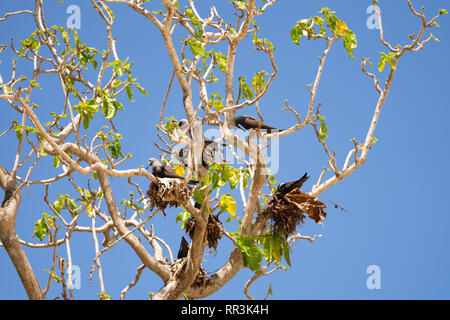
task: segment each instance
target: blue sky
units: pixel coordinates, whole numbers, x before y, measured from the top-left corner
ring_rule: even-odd
[[[314,244],[299,240],[291,250],[292,267],[258,279],[249,290],[255,298],[264,298],[271,282],[275,299],[450,299],[449,246],[450,211],[448,205],[450,172],[447,130],[450,113],[448,96],[450,65],[450,22],[447,15],[438,20],[441,27],[431,30],[442,42],[431,42],[421,52],[405,54],[401,61],[375,133],[378,141],[369,154],[367,162],[352,175],[321,195],[329,207],[324,225],[315,225],[311,220],[297,230],[305,235],[323,234]],[[300,46],[293,45],[288,33],[298,20],[316,15],[322,7],[330,7],[357,34],[358,46],[354,53],[356,61],[350,60],[340,41],[330,51],[316,100],[323,103],[320,111],[325,115],[329,133],[328,145],[335,149],[340,168],[351,145],[350,138],[364,140],[377,98],[372,81],[360,71],[361,57],[370,57],[374,63],[373,72],[384,81],[387,71],[380,75],[376,69],[380,51],[387,51],[380,43],[378,31],[369,29],[366,24],[370,14],[365,13],[372,1],[321,1],[280,1],[270,8],[265,15],[256,19],[262,37],[268,38],[275,46],[275,57],[279,72],[270,90],[260,103],[260,108],[267,123],[282,128],[292,126],[296,121],[292,114],[281,110],[286,99],[304,117],[309,96],[306,86],[313,82],[324,43],[302,39]],[[125,110],[118,115],[116,125],[123,136],[123,151],[133,153],[133,158],[125,164],[127,168],[139,167],[151,156],[160,156],[152,142],[157,141],[155,126],[172,69],[159,32],[151,23],[125,6],[111,6],[116,15],[113,32],[121,60],[128,57],[134,62],[133,75],[149,93],[148,97],[135,93],[133,104],[123,99]],[[280,139],[280,167],[275,179],[281,182],[296,179],[307,171],[311,177],[303,189],[309,192],[328,160],[316,138],[311,126]],[[104,25],[88,1],[45,2],[47,25],[66,25],[66,7],[76,3],[81,9],[81,28],[78,32],[83,42],[101,49],[106,47]],[[121,290],[133,280],[139,262],[135,254],[124,243],[104,254],[102,261],[106,292],[118,300]],[[392,45],[409,43],[408,35],[419,31],[420,21],[410,13],[405,0],[388,1],[380,1],[386,38]],[[72,258],[81,271],[81,290],[74,290],[77,299],[96,299],[99,291],[96,272],[88,282],[94,251],[91,234],[75,235],[72,241]],[[17,232],[22,239],[37,242],[32,236],[34,223],[46,209],[42,201],[44,188],[36,186],[24,191],[17,222]],[[271,70],[266,56],[253,51],[250,39],[239,44],[235,75],[250,79],[254,72]],[[33,98],[40,106],[39,111],[45,122],[50,119],[49,113],[64,104],[58,83],[54,78],[42,76],[42,90],[33,90]],[[26,294],[5,251],[0,248],[0,299],[25,299]],[[1,24],[0,44],[8,44],[12,36],[17,46],[35,30],[31,16],[24,15],[10,18]],[[167,218],[159,214],[152,221],[158,234],[176,251],[183,231],[174,220],[179,210],[168,210]],[[210,299],[246,299],[242,288],[253,272],[244,269]],[[49,275],[43,269],[50,269],[51,250],[24,248],[43,288]],[[126,296],[131,299],[146,299],[150,291],[157,292],[163,283],[146,269],[138,284]],[[209,254],[204,265],[208,272],[213,272],[225,262],[231,249],[231,242],[225,238],[220,242],[217,255]],[[5,150],[15,150],[17,141],[13,133],[0,139],[0,163],[11,170],[15,155]],[[183,119],[182,96],[176,81],[167,102],[165,115]],[[366,268],[375,264],[381,269],[381,290],[368,290]],[[415,0],[415,7],[426,6],[425,12],[430,19],[442,8],[450,9],[444,0],[423,1]],[[5,102],[1,102],[0,132],[5,131],[18,116]],[[0,15],[23,8],[33,10],[34,1],[4,2],[0,6]],[[51,166],[51,159],[45,159],[33,174],[33,179],[44,178],[60,172]],[[10,78],[12,51],[8,49],[1,54],[0,71],[4,80]],[[209,1],[207,6],[197,6],[201,14],[207,14],[210,3],[222,10],[224,18],[231,17],[227,1]],[[116,178],[111,181],[118,200],[126,198],[130,186]],[[66,184],[56,184],[50,190],[50,200],[57,193],[74,193]],[[18,68],[18,74],[27,74],[31,65],[24,64]],[[332,200],[346,209],[347,213],[335,208],[324,199]],[[60,294],[60,289],[53,286],[48,295],[50,299]],[[247,107],[241,114],[257,115],[253,107]],[[215,88],[224,95],[224,83],[220,82]],[[144,189],[149,182],[144,179],[136,179]],[[65,257],[65,248],[61,247],[57,253]],[[89,224],[88,218],[79,222]]]

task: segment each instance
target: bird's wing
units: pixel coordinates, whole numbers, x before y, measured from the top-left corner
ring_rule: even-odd
[[[183,235],[180,245],[180,247],[178,252],[177,259],[183,258],[188,256],[187,255],[189,250],[189,245]]]
[[[282,183],[278,186],[277,191],[279,193],[285,194],[293,190],[293,186],[292,188],[293,182],[288,182],[286,183]]]
[[[290,192],[296,188],[301,188],[302,186],[309,178],[307,175],[307,173],[305,173],[301,178],[295,181],[291,182],[282,183],[278,186],[277,191],[279,193],[286,194]]]
[[[269,131],[269,133],[273,130],[278,130],[278,129],[273,127],[266,124],[260,120],[256,118],[250,116],[246,116],[244,120],[246,127],[255,129],[259,128],[264,129]]]
[[[164,165],[163,165],[161,169],[162,169],[162,174],[163,172],[164,177],[168,178],[172,178],[183,179],[185,178],[181,176],[176,173],[171,167]]]
[[[250,116],[246,116],[243,120],[243,121],[242,125],[247,129],[251,128],[255,129],[259,127],[262,122],[259,120],[255,118]]]

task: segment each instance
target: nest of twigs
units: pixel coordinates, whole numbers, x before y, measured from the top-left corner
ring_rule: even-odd
[[[272,220],[273,226],[273,232],[277,234],[283,234],[286,238],[290,235],[294,233],[297,227],[301,223],[303,223],[306,216],[312,219],[317,223],[320,223],[327,215],[324,209],[327,206],[316,198],[304,193],[298,188],[285,195],[278,194],[271,200],[266,208],[261,213],[262,217]]]
[[[182,181],[178,179],[162,178],[156,183],[152,182],[149,187],[147,194],[150,200],[150,210],[153,210],[155,207],[160,209],[164,212],[167,206],[173,207],[177,207],[181,204],[185,203],[192,195],[192,188],[186,185],[184,185]]]
[[[198,273],[195,279],[191,285],[191,287],[198,288],[198,287],[202,287],[206,288],[210,283],[212,281],[214,281],[215,277],[214,275],[210,277],[208,277],[206,271],[200,265]],[[179,274],[185,267],[185,259],[187,258],[182,258],[180,259],[176,259],[172,265],[170,266],[171,270],[171,272],[175,275]]]
[[[191,285],[191,287],[206,287],[208,284],[209,279],[208,278],[205,270],[200,266],[198,273],[195,280],[194,281]]]
[[[222,224],[217,216],[210,214],[206,228],[205,239],[209,248],[213,248],[216,250],[218,245],[218,241],[222,236],[222,232],[221,228]],[[196,223],[194,217],[189,217],[186,223],[186,228],[185,230],[189,235],[192,240],[195,231],[195,227]]]

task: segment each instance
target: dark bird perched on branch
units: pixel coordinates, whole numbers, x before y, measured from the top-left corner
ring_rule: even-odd
[[[1,207],[4,207],[6,204],[12,197],[15,191],[18,187],[18,185],[16,181],[14,180],[10,180],[6,185],[5,190],[4,199],[1,205]]]
[[[179,175],[170,167],[162,164],[155,158],[151,158],[148,160],[148,164],[147,168],[152,165],[152,174],[157,177],[160,178],[172,178],[184,180],[184,177]],[[195,180],[189,180],[188,184],[198,184],[199,182]]]
[[[179,250],[178,252],[177,259],[179,259],[187,257],[189,250],[189,245],[184,236],[182,236],[182,237]]]
[[[238,116],[234,117],[232,121],[232,125],[239,128],[243,130],[249,130],[254,129],[265,130],[268,132],[266,133],[271,133],[279,131],[284,131],[284,129],[278,129],[270,126],[266,124],[260,120],[251,116],[245,115],[241,116]]]
[[[219,143],[208,138],[203,136],[204,143],[204,147],[202,151],[202,165],[207,168],[209,163],[215,162],[215,157],[216,151],[219,147]],[[179,161],[185,164],[187,163],[187,157],[189,153],[190,149],[189,144],[178,151]],[[189,123],[187,119],[183,119],[179,121],[179,128],[183,130],[191,141],[193,141],[192,136],[189,130]],[[227,144],[223,143],[222,145],[224,146]]]
[[[292,182],[280,183],[277,189],[277,195],[284,195],[288,193],[297,188],[301,188],[302,186],[309,178],[307,175],[307,173],[305,173],[301,178],[297,180]]]

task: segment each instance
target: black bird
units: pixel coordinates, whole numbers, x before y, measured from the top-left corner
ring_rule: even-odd
[[[189,250],[189,245],[183,235],[182,237],[179,250],[178,252],[177,259],[179,259],[187,257]]]
[[[284,129],[278,129],[273,127],[266,124],[260,120],[251,116],[245,115],[241,116],[238,116],[234,117],[232,121],[232,125],[239,128],[243,130],[260,129],[265,130],[268,132],[266,133],[271,133],[279,131],[284,131]]]
[[[160,178],[172,178],[184,180],[184,177],[179,175],[170,167],[162,164],[155,158],[151,158],[148,160],[148,164],[147,168],[152,165],[152,174],[157,177]],[[198,184],[199,182],[195,180],[189,180],[188,184]]]
[[[11,199],[15,191],[18,187],[16,180],[10,180],[6,185],[5,190],[4,199],[1,205],[1,207],[4,207],[8,201],[9,200]]]
[[[297,180],[292,182],[280,183],[277,189],[277,194],[282,195],[284,195],[290,192],[296,188],[301,188],[302,186],[309,178],[307,175],[307,173],[305,173],[301,178]]]
[[[215,158],[216,150],[218,150],[219,146],[218,142],[212,140],[204,136],[203,135],[204,143],[204,147],[202,153],[202,165],[208,169],[208,164],[214,162]],[[187,163],[187,157],[189,153],[190,148],[189,144],[178,151],[179,160],[183,163]],[[180,129],[182,129],[191,140],[193,140],[190,131],[188,130],[189,126],[188,120],[182,118],[178,124]],[[227,144],[223,143],[223,147]]]

